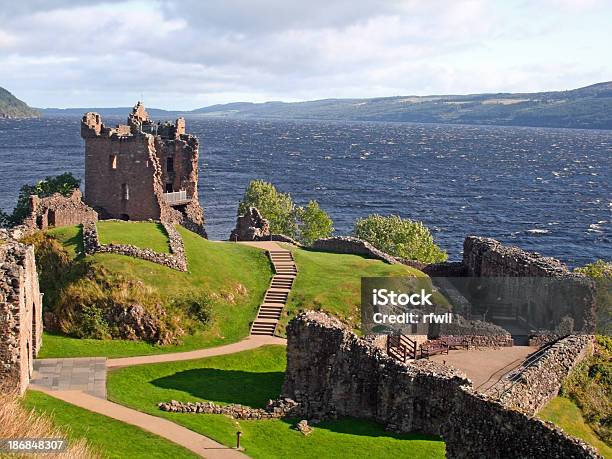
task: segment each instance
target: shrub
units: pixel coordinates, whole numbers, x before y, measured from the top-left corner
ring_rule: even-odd
[[[333,221],[325,211],[321,209],[317,201],[312,200],[304,207],[299,207],[296,211],[298,226],[298,238],[300,242],[306,245],[311,245],[316,239],[328,237],[334,232]]]
[[[104,318],[103,312],[96,304],[82,304],[72,334],[80,338],[106,339],[110,338],[109,325]]]
[[[597,434],[609,445],[612,440],[612,370],[609,363],[612,361],[611,338],[599,335],[596,338],[595,352],[592,356],[579,363],[569,376],[563,383],[560,394],[574,400],[581,410],[585,418]]]
[[[196,296],[187,296],[174,299],[173,304],[174,307],[188,312],[190,316],[202,324],[206,324],[211,320],[213,311],[214,300],[210,294],[206,293],[202,293]]]
[[[9,227],[21,224],[30,212],[29,199],[31,195],[36,195],[41,198],[50,196],[57,192],[67,196],[76,188],[80,186],[80,181],[74,177],[71,173],[65,173],[57,176],[48,176],[43,180],[34,185],[23,185],[20,190],[15,208],[10,215],[0,211],[0,226]]]
[[[600,259],[594,262],[575,269],[576,272],[586,275],[594,279],[597,287],[596,302],[597,300],[597,333],[608,336],[612,335],[612,291],[611,287],[612,281],[612,263]]]
[[[278,192],[275,187],[271,183],[260,180],[253,180],[249,184],[239,205],[238,210],[238,215],[245,215],[249,207],[255,207],[259,210],[263,217],[269,221],[271,232],[284,234],[293,238],[296,237],[297,229],[295,215],[295,207],[291,197],[289,194]]]
[[[397,257],[419,261],[425,263],[432,263],[441,262],[447,260],[447,254],[434,243],[431,233],[421,222],[404,219],[396,215],[384,216],[374,214],[357,220],[354,227],[354,236],[367,241],[380,250]]]

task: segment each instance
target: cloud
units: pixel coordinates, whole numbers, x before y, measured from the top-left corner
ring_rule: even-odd
[[[573,86],[588,82],[585,78],[602,78],[612,67],[596,57],[598,50],[604,51],[608,28],[596,26],[610,8],[593,0],[586,9],[566,15],[559,6],[548,11],[523,0],[504,3],[480,0],[385,1],[363,0],[311,0],[307,2],[271,0],[192,0],[84,2],[80,1],[21,1],[10,15],[0,13],[0,85],[16,91],[29,102],[38,106],[129,105],[142,92],[151,103],[170,108],[194,108],[205,104],[243,100],[294,100],[330,97],[362,97],[387,95],[547,89],[549,84]],[[569,5],[585,3],[567,0],[547,0]],[[588,26],[576,19],[591,14]]]

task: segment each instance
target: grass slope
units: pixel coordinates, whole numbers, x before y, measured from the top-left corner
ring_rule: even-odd
[[[126,244],[133,245],[140,248],[153,250],[162,253],[170,253],[169,244],[167,235],[161,223],[144,222],[98,221],[97,226],[100,242],[103,244]]]
[[[263,407],[269,399],[279,395],[282,387],[285,365],[285,349],[281,346],[269,346],[250,351],[198,360],[120,368],[108,374],[108,391],[110,399],[147,413],[166,418],[227,445],[234,446],[236,430],[243,432],[242,441],[246,454],[255,458],[328,458],[339,457],[374,458],[399,457],[422,458],[444,458],[444,443],[435,437],[412,434],[396,435],[386,432],[379,424],[352,419],[343,419],[320,423],[308,438],[292,428],[298,420],[237,421],[222,415],[167,413],[157,409],[157,403],[170,400],[189,401],[207,400],[222,404],[237,403],[254,407]]]
[[[563,429],[566,433],[581,439],[595,447],[607,459],[612,459],[612,449],[599,438],[585,421],[579,408],[570,399],[563,397],[556,397],[539,413],[539,417],[545,420],[552,422]]]
[[[36,391],[28,391],[22,402],[27,409],[32,409],[39,413],[43,413],[51,417],[55,425],[67,432],[71,440],[84,438],[90,446],[104,457],[138,459],[175,457],[186,458],[194,458],[199,457],[186,449],[149,432],[102,415],[83,409]]]
[[[179,226],[184,243],[189,265],[189,273],[179,272],[151,262],[120,255],[100,253],[89,258],[94,262],[103,265],[106,269],[140,280],[147,285],[152,286],[166,299],[204,292],[214,295],[217,300],[213,313],[213,320],[201,334],[184,337],[182,345],[158,346],[141,342],[118,340],[107,341],[75,339],[63,336],[46,334],[40,356],[42,358],[77,356],[103,356],[114,357],[183,351],[225,344],[240,340],[248,335],[250,322],[254,319],[272,274],[269,261],[264,251],[240,244],[211,242]],[[82,250],[82,241],[79,227],[66,227],[49,231],[58,239],[75,259]],[[133,228],[134,223],[112,222],[125,227]],[[152,224],[145,233],[158,231]],[[236,292],[243,288],[247,290],[247,295],[241,295]]]
[[[361,320],[359,310],[361,300],[360,293],[361,277],[398,276],[408,276],[427,277],[424,273],[404,265],[391,265],[378,260],[369,259],[358,255],[318,252],[295,248],[287,245],[288,249],[292,250],[298,269],[298,275],[296,279],[279,329],[284,330],[289,318],[294,316],[300,310],[312,309],[323,310],[337,316],[355,329]]]

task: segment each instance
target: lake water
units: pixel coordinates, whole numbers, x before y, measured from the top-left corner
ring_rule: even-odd
[[[187,118],[187,131],[199,136],[201,148],[200,200],[205,208],[208,232],[212,239],[226,239],[234,225],[237,205],[248,182],[256,177],[273,182],[281,191],[290,192],[298,204],[316,198],[333,219],[338,234],[349,234],[355,219],[373,213],[392,214],[423,221],[432,231],[437,242],[448,251],[451,259],[460,259],[463,238],[469,234],[488,236],[560,259],[573,266],[603,258],[612,259],[611,213],[612,209],[611,179],[612,131],[604,131],[421,124],[203,119]],[[67,171],[83,177],[83,143],[80,137],[79,119],[67,117],[20,121],[0,120],[0,162],[3,174],[0,183],[0,208],[12,210],[20,185]],[[106,117],[106,124],[116,124],[124,119]]]

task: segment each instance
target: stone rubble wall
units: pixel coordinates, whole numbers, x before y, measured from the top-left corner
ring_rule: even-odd
[[[170,402],[162,402],[157,405],[162,411],[180,413],[209,414],[222,414],[230,417],[234,419],[247,420],[276,419],[292,415],[297,405],[292,399],[277,399],[269,401],[265,409],[257,408],[253,408],[238,404],[220,405],[210,402],[181,402],[174,400]]]
[[[377,249],[368,242],[354,237],[338,236],[340,237],[334,237],[319,239],[314,242],[311,248],[314,250],[338,253],[356,254],[365,256],[370,258],[382,260],[390,264],[399,264],[400,262],[394,257]]]
[[[324,313],[310,311],[299,315],[288,324],[287,367],[282,397],[294,399],[299,405],[296,410],[300,415],[312,420],[345,416],[369,419],[382,423],[390,430],[398,432],[417,432],[442,436],[446,443],[447,458],[501,458],[512,457],[531,458],[556,457],[589,458],[600,457],[593,448],[581,441],[571,437],[549,423],[534,419],[519,411],[508,409],[500,403],[475,393],[469,380],[460,372],[439,363],[423,360],[402,364],[385,355],[380,349],[353,334],[338,320]]]
[[[269,221],[263,217],[256,207],[249,207],[246,213],[237,217],[236,226],[232,231],[229,238],[230,241],[254,241],[266,239],[270,236],[270,228]]]
[[[519,378],[500,398],[501,403],[508,408],[518,410],[532,416],[542,409],[545,405],[557,395],[562,383],[565,378],[577,364],[590,354],[594,337],[587,335],[570,336],[560,340],[544,351],[541,358],[537,362],[520,373]]]
[[[463,261],[469,275],[475,277],[543,277],[566,276],[571,274],[567,267],[558,260],[549,257],[545,257],[537,253],[528,252],[516,247],[503,245],[494,239],[474,236],[467,236],[464,242]]]
[[[517,247],[505,246],[493,239],[469,236],[464,241],[463,263],[469,276],[478,277],[491,277],[524,278],[519,282],[500,283],[498,295],[504,298],[512,298],[514,303],[525,308],[519,314],[526,326],[533,333],[543,330],[548,330],[551,323],[561,324],[567,317],[572,319],[574,332],[591,333],[596,329],[596,287],[594,282],[586,276],[573,273],[558,260],[535,253],[527,252]]]
[[[10,233],[6,230],[0,230],[0,392],[12,392],[16,390],[21,394],[26,390],[33,368],[33,360],[42,345],[42,297],[39,287],[33,247],[22,244],[11,238]]]
[[[93,222],[83,224],[83,239],[85,254],[90,255],[97,253],[111,253],[128,256],[145,260],[165,266],[183,272],[187,271],[188,267],[182,238],[176,229],[172,224],[162,222],[168,236],[171,254],[166,254],[157,252],[150,249],[144,249],[130,245],[122,244],[101,244],[98,236],[96,224]]]
[[[59,193],[56,193],[49,197],[41,198],[35,195],[30,196],[30,213],[24,221],[24,225],[29,228],[45,230],[49,227],[55,227],[72,226],[88,222],[94,222],[98,220],[98,215],[96,211],[82,202],[82,195],[79,189],[75,189],[70,196],[65,196]]]

